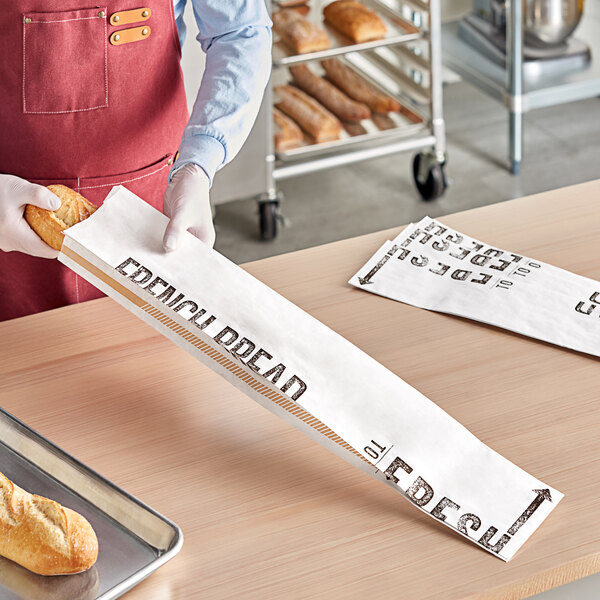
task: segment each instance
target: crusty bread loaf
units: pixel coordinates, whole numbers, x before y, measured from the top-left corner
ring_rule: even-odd
[[[325,108],[315,100],[297,88],[287,85],[281,85],[274,89],[280,100],[275,106],[288,115],[296,122],[319,143],[339,139],[342,129],[341,122]]]
[[[48,577],[36,574],[7,559],[0,557],[0,597],[4,598],[2,592],[8,589],[10,598],[29,600],[97,600],[100,580],[97,568],[93,567],[83,573],[62,576]]]
[[[383,38],[386,33],[386,26],[379,16],[373,11],[361,3],[355,0],[336,0],[324,8],[323,13],[326,21],[339,31],[356,43],[360,43]]]
[[[330,46],[330,42],[326,32],[316,25],[308,21],[297,11],[293,9],[285,9],[275,12],[272,16],[274,29],[279,35],[284,43],[297,53],[302,54],[328,49]]]
[[[0,472],[0,555],[5,557],[40,575],[64,575],[77,573],[88,570],[96,561],[98,553],[98,542],[94,530],[87,520],[76,512],[59,504],[52,500],[28,493],[17,486]]]
[[[311,96],[316,99],[340,119],[347,121],[354,122],[370,118],[371,114],[369,107],[365,104],[354,101],[331,83],[313,73],[306,65],[301,64],[289,67],[289,69],[295,84]]]
[[[347,66],[336,58],[332,58],[321,61],[321,63],[329,80],[342,90],[349,96],[358,102],[364,103],[373,111],[379,113],[394,112],[398,112],[402,109],[400,103],[390,96],[380,91],[368,82],[351,68]]]
[[[64,236],[63,231],[89,217],[98,208],[77,192],[63,185],[51,185],[47,188],[61,199],[61,205],[57,211],[50,211],[28,204],[25,211],[25,219],[33,230],[37,233],[40,238],[57,251],[61,249]]]
[[[303,135],[299,126],[289,117],[284,114],[277,108],[273,106],[273,117],[277,130],[274,135],[275,149],[280,152],[292,149],[301,145],[303,139]]]

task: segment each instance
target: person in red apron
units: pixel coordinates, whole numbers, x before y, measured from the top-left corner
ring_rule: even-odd
[[[263,0],[192,0],[199,31],[198,39],[206,53],[206,66],[194,110],[189,118],[180,62],[185,29],[183,18],[186,0],[106,0],[98,7],[87,0],[11,0],[0,11],[0,241],[0,321],[99,297],[103,294],[56,260],[57,253],[39,239],[22,217],[27,203],[53,211],[60,201],[43,186],[63,183],[99,206],[114,185],[123,185],[171,218],[163,240],[165,251],[175,250],[187,229],[211,245],[215,242],[208,191],[215,171],[235,156],[254,122],[270,71],[270,22]]]

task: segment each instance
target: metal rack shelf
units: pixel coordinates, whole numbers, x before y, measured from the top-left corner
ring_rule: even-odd
[[[279,41],[277,34],[274,34],[273,55],[273,63],[274,67],[291,65],[330,57],[343,55],[350,52],[359,52],[383,46],[406,43],[419,39],[422,35],[421,30],[409,21],[403,18],[386,3],[380,0],[362,0],[363,4],[376,11],[385,23],[387,31],[385,38],[361,43],[354,43],[331,27],[322,17],[323,8],[333,0],[312,0],[310,4],[311,8],[305,18],[325,30],[328,35],[331,45],[329,49],[316,52],[301,54],[294,54],[283,42]]]
[[[431,148],[415,168],[414,174],[418,189],[427,199],[439,196],[446,187],[443,166],[445,162],[445,127],[442,108],[441,20],[440,0],[361,0],[384,19],[388,33],[383,39],[360,44],[353,44],[323,22],[322,8],[333,0],[309,0],[310,11],[306,18],[326,29],[331,41],[331,48],[325,51],[294,55],[275,38],[273,53],[273,72],[255,125],[247,142],[235,161],[216,175],[211,197],[214,204],[251,196],[258,196],[261,219],[261,232],[264,240],[275,236],[279,197],[277,182],[287,178],[396,153]],[[318,71],[317,60],[337,55],[347,62],[363,77],[399,100],[404,107],[404,113],[386,115],[356,124],[343,124],[346,129],[339,140],[322,144],[307,142],[297,149],[281,153],[274,152],[272,110],[275,98],[274,86],[289,81],[287,66],[304,62]],[[421,186],[428,182],[435,168],[434,188],[424,192]],[[265,235],[266,222],[270,224]]]
[[[457,21],[445,24],[442,28],[442,43],[444,64],[456,72],[465,80],[506,105],[511,123],[509,138],[511,169],[515,174],[519,172],[522,159],[522,115],[528,111],[578,100],[600,96],[600,3],[596,0],[587,0],[586,9],[574,37],[589,45],[591,53],[591,59],[584,68],[576,69],[568,68],[547,73],[541,73],[534,63],[523,63],[520,51],[522,44],[522,27],[512,27],[512,23],[521,23],[520,2],[510,2],[511,10],[507,12],[508,26],[508,48],[514,48],[513,57],[507,52],[507,69],[477,51],[459,36]]]
[[[403,106],[399,113],[373,114],[371,119],[353,123],[343,123],[344,130],[338,140],[316,144],[308,139],[306,144],[284,152],[276,152],[277,161],[288,162],[300,159],[304,160],[335,151],[336,152],[351,149],[355,146],[367,142],[397,139],[416,134],[426,128],[427,120],[418,107],[414,107],[410,98],[406,96],[395,80],[385,76],[373,58],[373,52],[353,53],[344,55],[340,60],[350,67],[377,88],[395,98]],[[273,85],[289,83],[287,69],[278,69],[273,75]],[[318,64],[311,63],[309,68],[318,75],[325,75]]]

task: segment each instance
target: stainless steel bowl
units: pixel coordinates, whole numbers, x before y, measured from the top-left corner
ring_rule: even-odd
[[[573,32],[579,23],[583,10],[583,0],[523,0],[523,23],[525,43],[530,45],[541,46],[555,46],[564,42]]]

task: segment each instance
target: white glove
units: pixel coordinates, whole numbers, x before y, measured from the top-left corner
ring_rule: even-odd
[[[34,256],[46,258],[56,258],[59,253],[44,242],[30,227],[24,217],[24,211],[28,203],[43,209],[55,211],[60,207],[61,203],[60,199],[48,189],[15,176],[0,174],[0,249],[6,252],[13,251],[19,251]]]
[[[163,240],[163,246],[166,253],[175,250],[181,243],[184,232],[188,231],[208,245],[212,247],[215,241],[215,233],[209,196],[209,179],[205,172],[198,166],[192,163],[187,163],[176,171],[166,190],[163,202],[163,212],[170,220],[165,232]]]

